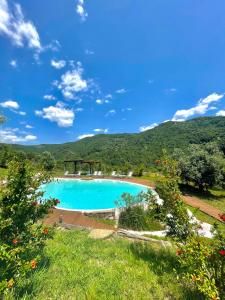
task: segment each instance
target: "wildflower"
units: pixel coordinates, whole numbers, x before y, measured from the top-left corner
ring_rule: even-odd
[[[60,202],[60,200],[58,199],[56,199],[56,204],[59,204]]]
[[[221,214],[223,215],[219,214],[220,219],[223,221],[225,221],[225,214]]]
[[[31,268],[34,269],[37,267],[37,263],[36,260],[32,260],[31,263]]]
[[[15,246],[16,245],[18,244],[18,240],[17,239],[13,239],[12,242]]]
[[[7,287],[10,288],[12,288],[14,284],[14,280],[12,279],[10,279],[7,283]]]
[[[159,165],[160,164],[160,160],[155,160],[155,164]]]
[[[47,235],[49,231],[48,228],[44,228],[43,233],[43,234]]]
[[[33,206],[37,206],[38,202],[37,201],[33,201],[32,204]]]
[[[183,250],[179,249],[176,251],[176,255],[178,256],[182,254],[183,252]]]
[[[223,249],[222,248],[219,252],[220,255],[225,256],[225,250]]]

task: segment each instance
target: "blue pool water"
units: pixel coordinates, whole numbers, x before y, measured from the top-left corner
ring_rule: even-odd
[[[79,210],[90,210],[109,209],[116,208],[115,201],[121,199],[121,195],[124,193],[129,193],[132,195],[137,195],[142,191],[147,192],[147,187],[135,184],[117,181],[109,180],[103,180],[99,179],[90,181],[79,180],[61,179],[42,186],[42,188],[45,192],[44,197],[46,199],[50,197],[60,199],[60,204],[56,207],[61,208]]]

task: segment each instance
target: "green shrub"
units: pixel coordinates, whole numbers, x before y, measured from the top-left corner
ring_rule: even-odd
[[[5,293],[14,286],[28,273],[36,268],[40,257],[41,250],[44,245],[45,240],[51,235],[50,229],[38,222],[41,219],[48,213],[49,209],[56,205],[60,201],[56,199],[52,199],[44,201],[42,199],[43,193],[39,188],[43,182],[46,182],[50,179],[43,173],[36,174],[32,167],[24,160],[10,162],[9,167],[6,185],[1,189],[0,198],[0,296]]]

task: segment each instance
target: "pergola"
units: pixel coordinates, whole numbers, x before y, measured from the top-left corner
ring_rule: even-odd
[[[68,164],[72,163],[74,166],[74,174],[78,173],[77,172],[77,167],[78,165],[87,164],[89,165],[89,168],[90,174],[93,174],[94,166],[97,165],[98,165],[99,169],[101,167],[101,163],[100,161],[90,160],[84,160],[81,159],[77,160],[68,160],[64,161],[64,170],[66,171],[67,164]]]

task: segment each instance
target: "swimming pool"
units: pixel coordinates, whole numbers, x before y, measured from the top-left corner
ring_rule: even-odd
[[[121,195],[124,193],[128,193],[132,195],[136,195],[143,191],[145,193],[148,189],[147,187],[142,185],[125,182],[117,181],[116,180],[98,179],[88,181],[77,179],[58,179],[54,181],[42,186],[42,190],[45,191],[44,198],[45,199],[51,198],[49,197],[60,199],[60,204],[56,207],[58,208],[70,210],[103,210],[116,208],[115,201],[121,199]]]

